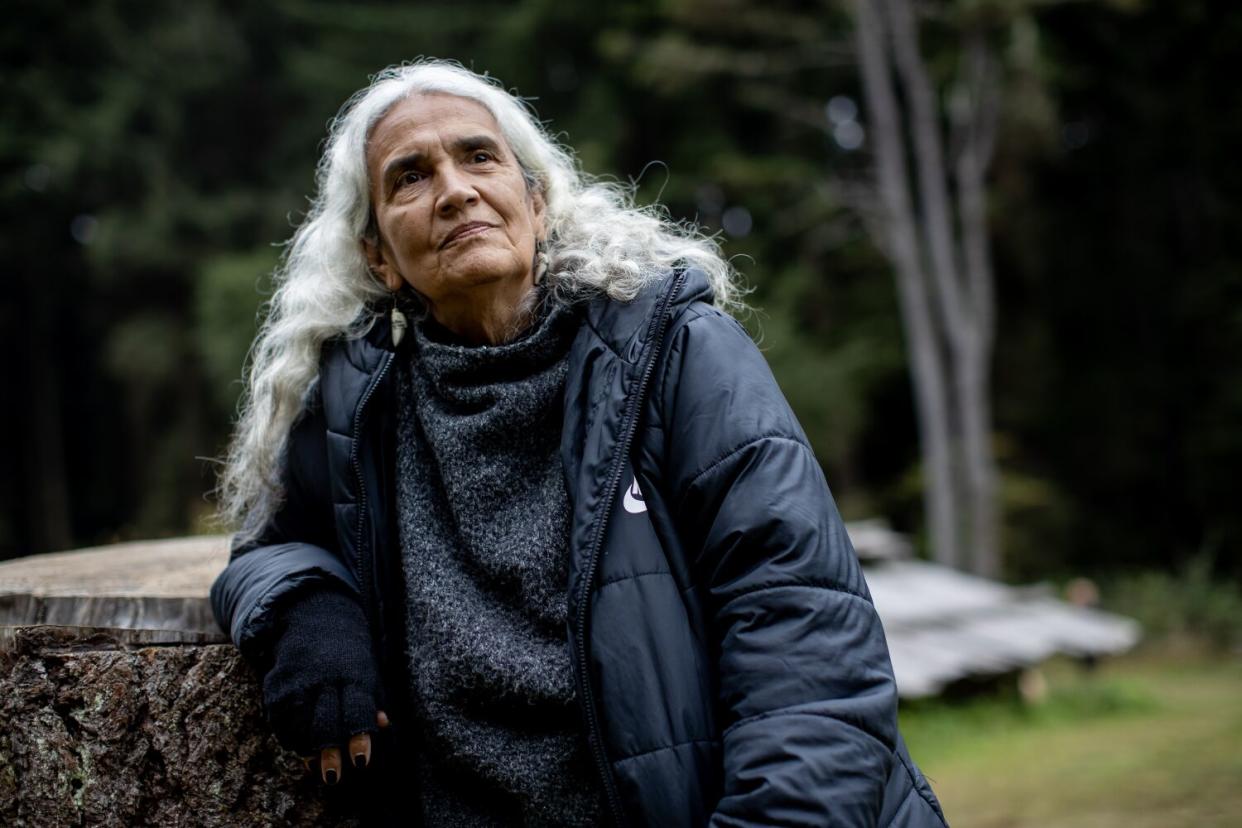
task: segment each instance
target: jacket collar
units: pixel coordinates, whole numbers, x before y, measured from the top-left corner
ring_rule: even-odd
[[[391,322],[386,313],[376,315],[372,325],[362,336],[335,340],[325,346],[320,368],[320,391],[328,428],[336,433],[351,436],[360,405],[382,372],[386,372],[394,352],[391,336]],[[607,347],[628,362],[638,362],[645,347],[650,318],[675,283],[675,271],[670,270],[644,287],[635,299],[627,302],[616,301],[602,295],[586,300],[584,310],[584,321]],[[711,301],[714,295],[706,274],[696,267],[685,270],[684,285],[668,306],[673,316],[695,301]],[[403,350],[413,338],[407,336],[398,350]]]
[[[673,288],[677,271],[671,270],[643,288],[635,299],[628,302],[618,302],[606,296],[593,297],[586,305],[584,321],[611,350],[629,362],[635,362],[646,344],[645,337],[650,329],[649,322],[667,292]],[[684,284],[669,306],[669,311],[674,317],[684,308],[696,301],[711,302],[714,295],[706,274],[698,268],[687,268]]]

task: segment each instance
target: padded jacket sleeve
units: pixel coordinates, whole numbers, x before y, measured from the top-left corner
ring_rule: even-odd
[[[761,354],[738,323],[715,309],[698,304],[688,311],[692,318],[673,331],[660,396],[665,434],[665,471],[679,531],[691,550],[694,581],[702,587],[719,684],[717,704],[723,736],[724,792],[710,821],[713,826],[800,824],[827,826],[875,826],[897,739],[897,694],[886,642],[859,565],[816,458]]]
[[[268,669],[279,607],[300,589],[324,581],[338,582],[349,594],[358,596],[357,580],[338,552],[329,495],[326,447],[326,429],[319,406],[313,400],[291,431],[284,461],[282,478],[284,491],[282,504],[254,541],[240,544],[235,541],[228,564],[209,590],[212,607],[217,622],[249,662],[261,675]]]

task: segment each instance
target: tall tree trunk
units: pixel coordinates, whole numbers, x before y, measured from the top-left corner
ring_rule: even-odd
[[[984,179],[994,140],[997,92],[996,74],[982,35],[969,35],[963,55],[962,106],[949,107],[956,149],[951,162],[944,149],[942,118],[937,94],[919,48],[917,20],[908,0],[854,0],[859,59],[875,157],[876,187],[884,213],[879,242],[894,264],[915,389],[925,474],[925,493],[934,559],[995,577],[1001,570],[996,499],[996,474],[991,447],[990,371],[994,312]],[[913,175],[907,167],[907,156],[914,161]]]
[[[990,406],[988,398],[987,361],[982,351],[975,351],[959,367],[955,388],[961,417],[961,455],[967,498],[970,545],[970,569],[977,574],[995,578],[1001,574],[996,506],[996,478],[990,443]]]
[[[885,235],[879,240],[897,270],[898,296],[906,338],[919,433],[923,472],[923,499],[934,560],[950,566],[961,566],[958,519],[959,501],[951,450],[951,429],[946,372],[927,290],[914,213],[907,182],[908,176],[899,110],[893,89],[882,29],[871,2],[864,0],[857,5],[858,50],[875,143],[877,186],[886,220],[880,223]]]
[[[991,443],[990,369],[994,331],[993,277],[987,221],[985,172],[993,153],[999,91],[996,71],[984,38],[977,30],[966,38],[961,106],[949,108],[955,130],[962,136],[956,166],[962,256],[966,277],[966,293],[973,325],[958,367],[957,396],[962,419],[962,449],[969,505],[972,571],[990,577],[999,577],[1002,567],[999,531],[997,475]]]

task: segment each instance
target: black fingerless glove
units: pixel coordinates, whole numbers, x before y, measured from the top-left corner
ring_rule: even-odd
[[[345,745],[353,734],[377,731],[376,714],[384,702],[367,621],[358,601],[338,588],[324,585],[298,595],[279,613],[283,631],[273,646],[273,664],[263,681],[264,706],[268,721],[282,745],[305,756],[326,747]]]

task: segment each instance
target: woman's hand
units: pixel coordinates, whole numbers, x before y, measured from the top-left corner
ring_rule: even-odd
[[[356,599],[335,587],[322,587],[299,595],[281,611],[283,631],[274,648],[274,664],[263,681],[264,703],[268,720],[281,744],[301,754],[307,762],[316,757],[320,759],[320,775],[326,784],[336,784],[343,777],[342,747],[356,768],[364,768],[371,763],[371,733],[388,725],[387,716],[381,708],[381,689],[367,621]]]

